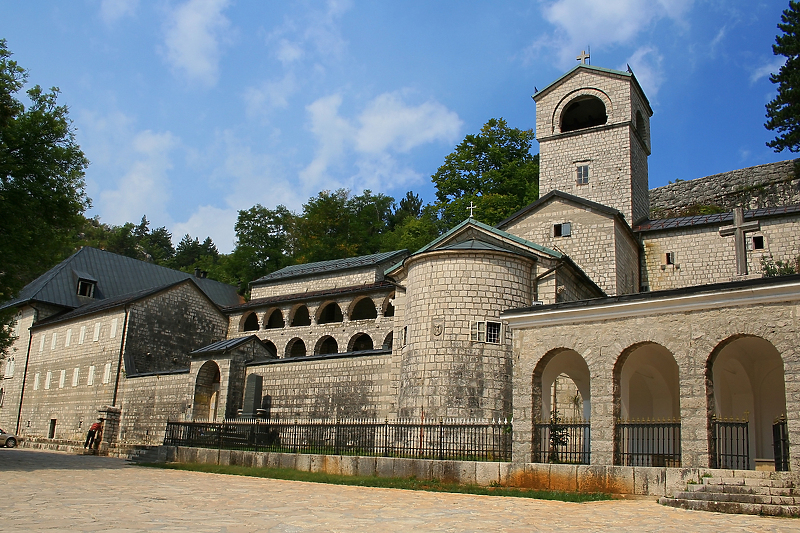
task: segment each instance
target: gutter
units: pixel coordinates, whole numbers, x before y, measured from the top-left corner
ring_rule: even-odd
[[[127,332],[127,328],[129,313],[129,306],[125,305],[125,317],[121,337],[117,372],[112,402],[112,406],[116,406],[119,385],[123,360],[123,356]]]
[[[29,334],[29,339],[24,370],[19,404],[17,421],[15,430],[15,434],[19,434],[21,421],[21,414],[24,397],[25,388],[28,372],[32,340],[32,330],[33,323],[35,323],[38,316],[38,310],[32,306],[35,314],[32,322],[32,326],[28,328]]]

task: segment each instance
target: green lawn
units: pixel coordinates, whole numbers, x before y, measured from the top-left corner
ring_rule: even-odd
[[[603,493],[579,493],[494,486],[488,487],[442,482],[438,480],[420,480],[413,478],[390,478],[336,475],[277,468],[253,468],[240,466],[173,463],[145,464],[141,466],[234,475],[333,484],[413,490],[516,497],[579,502],[609,500],[611,495]]]

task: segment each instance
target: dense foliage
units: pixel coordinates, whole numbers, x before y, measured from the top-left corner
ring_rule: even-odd
[[[766,105],[767,113],[766,129],[777,132],[776,138],[766,144],[777,152],[787,149],[791,152],[800,152],[800,2],[791,0],[787,9],[783,11],[778,27],[784,34],[776,36],[776,44],[772,46],[774,54],[787,57],[785,63],[780,69],[778,73],[770,76],[770,81],[778,86],[778,92],[775,98]]]

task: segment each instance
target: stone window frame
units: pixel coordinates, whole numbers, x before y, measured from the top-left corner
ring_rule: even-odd
[[[499,345],[503,343],[504,329],[503,323],[499,321],[489,320],[477,320],[472,322],[470,329],[471,342],[478,342]]]
[[[589,168],[590,166],[588,162],[581,162],[576,165],[576,184],[580,186],[589,184]]]
[[[754,234],[749,236],[748,237],[747,241],[748,247],[747,245],[748,251],[759,252],[766,252],[767,248],[767,240],[763,234]]]

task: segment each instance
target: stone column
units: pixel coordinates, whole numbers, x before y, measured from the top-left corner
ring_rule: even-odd
[[[99,449],[107,451],[109,446],[118,443],[121,408],[114,406],[105,405],[98,409],[98,417],[104,419],[102,430],[102,434]]]

